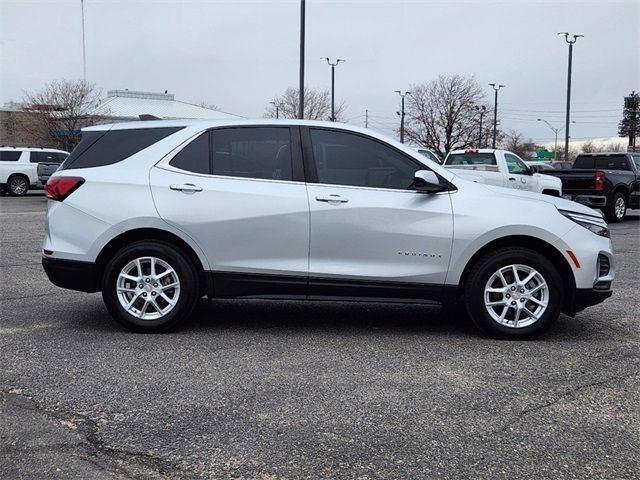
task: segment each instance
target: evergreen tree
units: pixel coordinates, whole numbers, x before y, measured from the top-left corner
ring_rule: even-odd
[[[629,144],[633,144],[633,137],[638,137],[640,134],[640,95],[633,90],[630,95],[625,98],[623,114],[623,118],[619,124],[619,137],[629,137],[630,141]]]

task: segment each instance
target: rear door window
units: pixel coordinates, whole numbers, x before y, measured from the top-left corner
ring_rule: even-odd
[[[596,157],[588,156],[578,156],[575,161],[573,167],[573,168],[578,169],[594,169],[595,167],[595,163],[594,158]]]
[[[289,127],[238,127],[211,130],[211,138],[213,154],[212,165],[212,173],[216,175],[247,178],[292,181],[292,160],[290,131]]]
[[[22,153],[21,151],[10,151],[2,150],[4,151],[0,151],[0,161],[17,161],[20,157]]]
[[[61,169],[97,167],[115,164],[127,158],[178,131],[184,127],[164,127],[162,128],[149,128],[85,132],[80,143],[62,165]]]
[[[67,156],[63,154],[63,158],[61,158],[61,154],[57,152],[45,152],[31,151],[30,154],[30,163],[39,163],[43,162],[54,163],[61,163]]]

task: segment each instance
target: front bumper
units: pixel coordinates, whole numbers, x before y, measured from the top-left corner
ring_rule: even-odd
[[[605,290],[607,291],[585,288],[587,289],[576,289],[573,300],[573,311],[568,313],[572,315],[594,305],[601,303],[612,295],[612,290]]]
[[[50,281],[55,285],[62,288],[91,293],[99,291],[100,287],[98,277],[94,263],[59,259],[43,256],[42,263],[44,269]]]

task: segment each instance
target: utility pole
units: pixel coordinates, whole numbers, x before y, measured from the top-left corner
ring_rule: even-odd
[[[85,35],[85,28],[84,5],[84,0],[81,0],[81,8],[82,30],[82,44],[83,66],[83,80],[85,83],[87,79],[86,76],[86,58]]]
[[[276,117],[278,120],[279,116],[279,111],[280,103],[274,102],[276,101],[271,101],[270,103],[275,106],[276,110]]]
[[[331,66],[331,116],[330,121],[334,122],[336,121],[335,112],[335,67],[341,62],[345,62],[346,60],[338,58],[335,63],[331,63],[330,59],[327,57],[321,57],[321,60],[326,60],[328,65]]]
[[[366,109],[365,112],[365,128],[368,128],[368,109]]]
[[[299,106],[298,119],[304,119],[304,78],[305,56],[305,0],[300,0],[300,54],[299,77]]]
[[[493,135],[492,148],[495,149],[496,147],[497,122],[498,98],[498,91],[505,86],[500,84],[496,85],[495,83],[488,84],[493,87],[495,93],[494,98],[494,112],[493,131]]]
[[[401,98],[401,112],[399,112],[401,120],[400,127],[400,142],[404,144],[404,131],[405,109],[405,96],[411,94],[411,92],[407,91],[406,90],[403,94],[400,90],[394,92],[399,94]]]
[[[475,110],[479,111],[480,118],[479,123],[479,137],[478,148],[482,148],[482,131],[483,117],[486,111],[486,106],[482,105],[483,106],[475,106]]]
[[[566,41],[569,45],[568,62],[567,88],[566,105],[565,137],[565,143],[564,160],[569,162],[569,142],[570,134],[569,130],[570,116],[570,105],[571,87],[572,65],[572,58],[573,46],[576,42],[577,38],[584,37],[583,35],[573,35],[573,40],[569,40],[569,32],[561,32],[557,35],[563,35]]]

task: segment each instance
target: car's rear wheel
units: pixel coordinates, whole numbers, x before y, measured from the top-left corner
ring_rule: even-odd
[[[606,220],[611,223],[617,223],[622,222],[626,214],[627,204],[625,195],[617,191],[613,196],[612,202],[604,211]]]
[[[115,254],[104,270],[102,282],[102,295],[107,308],[116,321],[132,331],[141,332],[160,332],[171,328],[188,317],[191,313],[199,296],[198,274],[189,258],[179,249],[168,243],[157,241],[139,241],[123,248]]]
[[[28,190],[29,186],[29,182],[24,176],[20,175],[12,175],[8,180],[6,189],[11,196],[22,196],[26,194]]]
[[[464,299],[467,312],[474,323],[482,330],[493,337],[509,339],[530,339],[542,333],[559,317],[564,294],[562,278],[554,265],[542,255],[529,249],[518,247],[507,247],[487,254],[474,265],[467,279]]]

